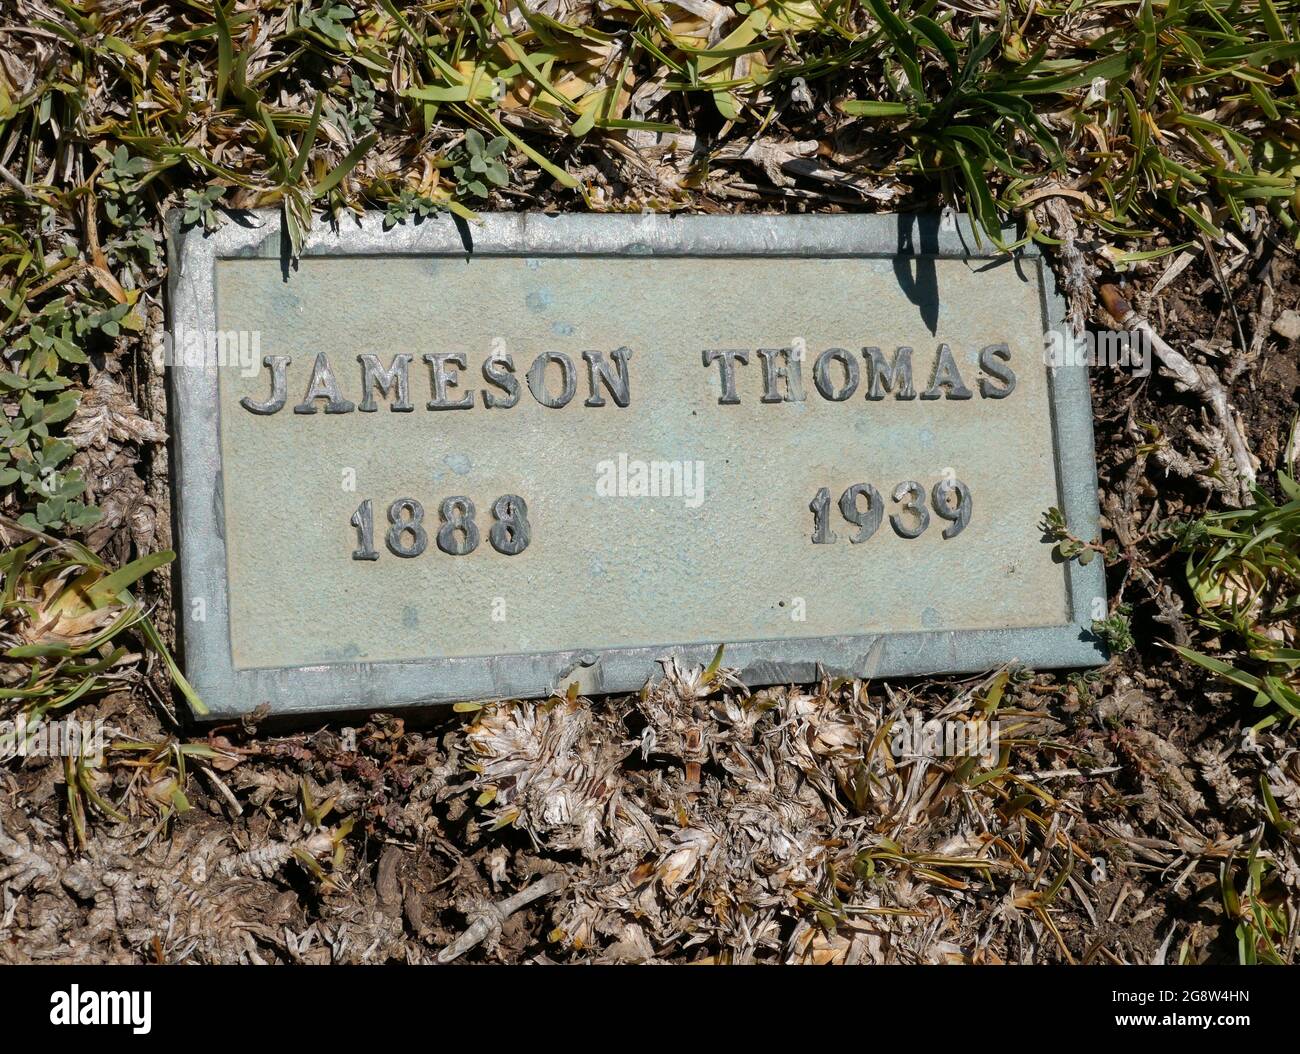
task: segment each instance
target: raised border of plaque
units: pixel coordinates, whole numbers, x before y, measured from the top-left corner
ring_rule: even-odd
[[[1092,631],[1094,598],[1105,596],[1103,561],[1065,563],[1071,619],[1060,624],[1027,628],[939,630],[771,640],[711,641],[689,644],[385,662],[235,669],[230,648],[217,363],[187,364],[178,356],[169,368],[175,508],[182,602],[177,608],[185,671],[213,718],[228,718],[269,704],[271,714],[380,711],[465,700],[542,697],[577,681],[583,694],[633,692],[662,672],[661,662],[673,656],[682,664],[707,664],[725,642],[725,661],[748,686],[813,682],[825,675],[870,678],[977,672],[1015,661],[1037,669],[1090,666],[1105,661],[1104,647]],[[994,259],[1000,253],[977,237],[967,216],[946,224],[934,215],[874,215],[730,216],[485,214],[473,225],[445,215],[384,230],[381,212],[342,218],[339,231],[317,224],[300,248],[302,257],[415,255],[764,256]],[[271,258],[291,269],[277,211],[234,213],[216,232],[181,228],[178,213],[169,220],[169,329],[208,332],[216,330],[216,263],[223,258]],[[1074,533],[1089,539],[1099,532],[1091,404],[1085,364],[1069,363],[1049,369],[1050,401],[1060,507]],[[1042,332],[1063,331],[1065,310],[1052,274],[1034,245],[1018,250],[1015,266],[1041,270]],[[184,617],[194,598],[202,598],[206,616],[200,621]]]

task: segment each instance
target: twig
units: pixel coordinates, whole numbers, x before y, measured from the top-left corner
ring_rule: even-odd
[[[1100,287],[1101,298],[1106,309],[1120,324],[1146,338],[1166,369],[1183,389],[1194,392],[1209,406],[1228,444],[1237,474],[1242,500],[1248,500],[1256,479],[1255,467],[1223,388],[1216,374],[1207,367],[1197,367],[1163,340],[1143,317],[1134,310],[1115,285],[1107,283]]]
[[[1074,768],[1055,770],[1044,770],[1028,774],[1023,777],[1032,781],[1037,780],[1041,781],[1061,777],[1094,777],[1113,773],[1121,770],[1121,766],[1108,767],[1085,770]]]
[[[1232,314],[1237,334],[1239,347],[1245,352],[1249,347],[1245,339],[1244,330],[1235,302],[1228,287],[1225,275],[1212,243],[1206,234],[1201,233],[1201,242],[1211,265],[1212,273],[1219,286]]]
[[[209,779],[230,805],[234,816],[243,816],[242,806],[227,784],[221,780],[209,766],[199,765],[198,769],[205,777]]]
[[[1089,261],[1079,246],[1079,229],[1070,208],[1058,196],[1044,198],[1035,208],[1041,218],[1042,225],[1049,228],[1060,241],[1058,255],[1063,267],[1062,285],[1068,299],[1070,333],[1083,334],[1086,308],[1091,299],[1088,293],[1097,270]]]
[[[0,164],[0,178],[20,192],[26,199],[32,200],[34,196],[30,189],[4,166]]]
[[[549,874],[525,889],[496,904],[488,904],[482,913],[463,934],[437,954],[437,962],[442,963],[451,962],[476,946],[495,930],[499,929],[512,914],[534,901],[559,890],[567,884],[568,877],[565,873],[557,871]]]
[[[73,279],[87,269],[89,265],[84,260],[71,261],[60,273],[55,274],[31,291],[28,295],[28,299],[35,299],[52,289]]]

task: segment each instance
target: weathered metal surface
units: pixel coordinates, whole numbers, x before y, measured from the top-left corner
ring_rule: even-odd
[[[1015,659],[1039,667],[1091,664],[1101,657],[1089,627],[1102,571],[1055,562],[1036,524],[1048,506],[1062,506],[1074,530],[1091,538],[1097,524],[1090,409],[1083,367],[1046,368],[1043,332],[1060,323],[1060,306],[1038,256],[986,259],[964,221],[951,233],[913,217],[488,216],[482,228],[440,220],[383,232],[377,216],[341,233],[314,232],[296,269],[282,262],[277,218],[258,213],[249,225],[172,237],[174,365],[186,670],[214,713],[383,708],[456,699],[539,695],[576,678],[587,691],[638,689],[667,655],[707,662],[719,642],[750,684],[809,679],[821,668],[867,676],[977,670]],[[185,353],[185,338],[244,332],[244,356]],[[662,472],[669,496],[635,496],[640,467]],[[887,370],[900,346],[913,349],[910,393]]]

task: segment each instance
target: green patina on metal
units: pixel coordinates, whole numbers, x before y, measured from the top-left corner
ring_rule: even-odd
[[[1091,537],[1097,522],[1090,411],[1083,366],[1047,367],[1043,336],[1062,321],[1050,274],[1036,255],[994,258],[980,252],[964,219],[949,231],[917,217],[487,217],[481,229],[439,220],[384,232],[375,216],[353,230],[314,232],[297,267],[284,266],[275,217],[260,214],[256,226],[174,236],[173,317],[183,590],[206,614],[186,627],[187,669],[214,713],[382,708],[466,698],[542,695],[576,678],[587,691],[638,689],[666,656],[706,662],[720,642],[750,684],[813,678],[820,669],[868,676],[978,670],[1016,659],[1037,666],[1085,665],[1102,657],[1087,627],[1104,586],[1100,569],[1056,562],[1037,525],[1045,508],[1060,505],[1077,532]],[[911,385],[887,372],[910,347]]]

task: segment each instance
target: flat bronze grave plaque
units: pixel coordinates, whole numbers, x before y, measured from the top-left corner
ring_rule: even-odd
[[[888,216],[723,217],[486,215],[481,226],[441,218],[384,231],[378,214],[310,235],[296,267],[283,260],[278,217],[259,212],[212,233],[173,231],[170,353],[186,671],[213,714],[379,709],[463,699],[540,696],[578,680],[584,692],[638,690],[666,658],[707,663],[720,645],[748,684],[815,680],[820,671],[868,677],[985,670],[1013,660],[1041,668],[1096,664],[1103,654],[1089,627],[1105,593],[1102,568],[1056,561],[1038,523],[1049,506],[1062,507],[1073,532],[1090,539],[1099,522],[1086,369],[1045,365],[1045,335],[1062,323],[1050,272],[1033,252],[998,258],[960,221]]]

